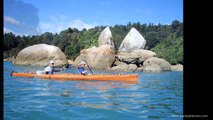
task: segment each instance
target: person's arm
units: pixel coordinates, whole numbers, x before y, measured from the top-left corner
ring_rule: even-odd
[[[60,72],[62,70],[57,69],[53,69],[54,72]]]
[[[85,75],[87,74],[87,70],[85,70],[81,73]]]
[[[79,70],[79,71],[82,75],[86,75],[87,72],[88,71],[81,67],[77,69]]]
[[[53,71],[55,72],[59,72],[65,69],[61,68],[63,69],[57,69],[53,68]]]

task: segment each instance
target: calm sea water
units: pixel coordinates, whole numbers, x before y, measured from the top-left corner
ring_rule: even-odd
[[[10,77],[11,71],[34,72],[37,70],[42,70],[43,68],[25,66],[14,66],[9,62],[4,62],[4,119],[7,120],[121,120],[139,120],[144,119],[150,120],[159,119],[178,120],[183,118],[174,117],[174,115],[183,115],[183,72],[166,72],[151,74],[152,73],[135,72],[139,75],[138,84],[131,84],[116,82],[90,81],[72,81],[62,82],[54,80],[48,80],[33,78]],[[70,68],[62,72],[78,73],[78,70]],[[94,71],[95,74],[104,73],[111,73],[104,71]],[[132,74],[131,72],[125,73],[122,74]],[[114,74],[120,72],[111,72]]]

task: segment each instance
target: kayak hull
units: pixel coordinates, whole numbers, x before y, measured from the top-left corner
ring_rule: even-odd
[[[10,75],[16,77],[33,77],[45,79],[63,80],[94,80],[101,81],[99,80],[104,81],[112,81],[129,82],[137,82],[138,78],[138,75],[137,74],[133,74],[119,75],[121,74],[116,75],[104,74],[88,75],[72,74],[57,74],[49,75],[47,74],[39,75],[35,73],[18,73],[14,72]]]

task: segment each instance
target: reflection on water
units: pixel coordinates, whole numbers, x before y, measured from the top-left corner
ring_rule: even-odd
[[[16,67],[11,65],[11,63],[5,62],[4,67],[4,118],[9,120],[26,119],[43,119],[47,120],[70,119],[115,119],[115,118],[140,120],[141,119],[173,119],[171,115],[178,115],[183,113],[183,89],[183,74],[180,72],[165,72],[156,74],[152,74],[137,72],[139,76],[138,84],[130,84],[119,82],[107,81],[64,81],[46,80],[35,78],[29,78],[11,77],[9,68],[14,68],[19,71],[27,71],[26,69],[36,70],[36,67]],[[76,69],[70,69],[65,72],[75,73]],[[107,71],[93,71],[96,73],[103,73]]]
[[[80,81],[79,83],[78,81],[76,85],[77,89],[82,90],[87,90],[98,89],[96,90],[101,91],[103,92],[109,90],[107,89],[116,88],[125,88],[134,84],[122,83],[117,83],[109,81],[105,82],[107,81]]]

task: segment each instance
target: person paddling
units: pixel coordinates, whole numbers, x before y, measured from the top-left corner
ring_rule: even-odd
[[[86,68],[84,68],[86,64],[83,60],[79,65],[78,69],[79,71],[82,75],[87,75],[87,70],[84,69]]]
[[[45,74],[54,74],[54,72],[58,72],[62,70],[63,69],[59,70],[54,69],[53,65],[54,67],[54,61],[52,59],[49,63],[49,64],[44,70]]]

